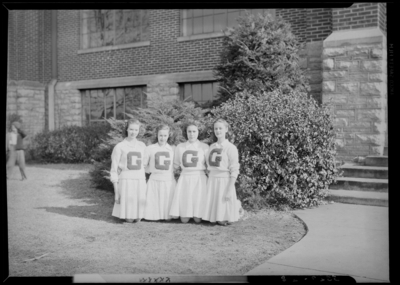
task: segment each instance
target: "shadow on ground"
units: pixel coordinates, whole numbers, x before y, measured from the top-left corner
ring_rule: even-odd
[[[60,214],[68,216],[96,220],[100,220],[112,223],[122,223],[123,221],[112,216],[111,215],[114,203],[114,194],[111,192],[94,188],[91,184],[89,173],[81,173],[75,178],[63,180],[56,186],[61,187],[63,195],[70,199],[79,200],[89,205],[72,205],[65,207],[42,207],[39,209],[44,209],[49,212]]]

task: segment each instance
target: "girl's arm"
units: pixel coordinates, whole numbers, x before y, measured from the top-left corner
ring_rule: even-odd
[[[225,192],[225,193],[224,197],[226,201],[230,200],[235,190],[235,184],[237,177],[239,173],[239,166],[240,168],[239,160],[238,151],[236,147],[231,147],[227,152],[228,158],[230,177],[228,186]]]
[[[114,148],[111,156],[112,162],[110,173],[110,179],[113,184],[114,187],[115,201],[118,205],[120,202],[120,198],[118,190],[118,166],[121,158],[122,152],[119,146],[117,144]]]
[[[151,152],[148,145],[145,149],[144,154],[143,162],[143,166],[145,170],[146,173],[150,173],[149,170],[149,165],[151,154]]]
[[[174,152],[174,156],[173,165],[174,170],[178,170],[180,167],[179,149],[180,148],[176,147]]]

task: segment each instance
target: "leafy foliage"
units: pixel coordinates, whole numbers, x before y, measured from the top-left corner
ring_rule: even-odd
[[[149,107],[145,109],[141,108],[134,109],[130,109],[126,115],[130,118],[138,119],[143,125],[137,139],[143,141],[147,146],[157,142],[157,135],[154,130],[161,124],[167,124],[171,129],[168,141],[169,145],[176,145],[185,140],[182,134],[182,129],[185,123],[191,120],[196,121],[200,123],[199,134],[199,139],[205,138],[206,134],[206,127],[202,120],[205,113],[209,110],[196,107],[194,102],[182,101],[178,99],[172,100],[167,100],[160,96],[148,97],[148,103]],[[90,173],[92,181],[99,189],[112,190],[113,186],[109,179],[109,172],[111,165],[111,154],[116,144],[124,139],[122,134],[125,126],[125,122],[111,118],[106,120],[110,126],[110,130],[108,134],[108,138],[101,143],[94,152],[94,168]],[[180,174],[177,172],[176,177]]]
[[[102,139],[106,137],[109,130],[109,126],[104,124],[102,125],[86,126],[82,127],[78,126],[65,126],[59,129],[52,131],[44,131],[37,134],[32,138],[29,153],[33,159],[39,162],[52,163],[75,163],[90,162],[92,158],[93,152],[92,150],[100,144]]]
[[[238,92],[245,90],[262,90],[268,92],[275,90],[279,90],[283,93],[288,93],[293,90],[308,91],[309,87],[307,80],[299,66],[299,57],[298,52],[301,46],[297,38],[293,35],[289,24],[279,17],[274,19],[269,15],[257,15],[248,14],[238,19],[239,26],[227,29],[223,41],[223,47],[220,56],[220,61],[214,69],[215,76],[220,83],[219,98],[213,105],[218,105],[235,95]]]
[[[261,92],[251,93],[247,91],[238,94],[234,99],[230,99],[218,108],[212,110],[213,116],[225,119],[230,123],[235,145],[237,145],[239,152],[241,168],[238,181],[240,186],[238,196],[244,203],[253,208],[259,208],[267,206],[280,207],[287,205],[292,208],[302,208],[317,205],[325,195],[325,189],[334,181],[337,173],[335,162],[335,135],[332,123],[331,113],[327,107],[319,107],[316,102],[304,92],[294,91],[285,94],[280,89],[270,92]]]

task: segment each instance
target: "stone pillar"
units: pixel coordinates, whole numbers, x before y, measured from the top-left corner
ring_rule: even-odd
[[[44,130],[45,126],[45,86],[39,82],[22,80],[20,81],[9,80],[7,86],[7,102],[6,115],[15,114],[20,116],[23,124],[23,128],[29,136],[27,138],[28,144],[33,135]]]
[[[55,125],[57,129],[63,126],[75,125],[80,126],[82,125],[82,120],[81,115],[82,109],[81,94],[79,90],[73,89],[56,89],[55,100]]]
[[[379,28],[364,28],[360,29],[334,31],[323,43],[323,73],[322,96],[323,103],[333,104],[335,115],[335,127],[338,133],[337,140],[337,146],[338,158],[347,161],[357,156],[382,155],[384,148],[387,129],[386,119],[387,113],[387,56],[386,37]]]

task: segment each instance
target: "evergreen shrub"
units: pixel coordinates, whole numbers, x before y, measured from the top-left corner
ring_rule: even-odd
[[[37,134],[32,138],[30,146],[29,153],[34,161],[45,163],[86,163],[90,162],[94,154],[93,151],[107,135],[110,128],[105,124],[97,124],[99,125],[85,126],[64,126],[59,129],[51,131],[44,131]]]
[[[238,147],[239,153],[240,168],[238,196],[247,207],[254,208],[270,207],[281,208],[287,206],[291,208],[301,208],[315,206],[327,195],[325,190],[334,181],[337,174],[335,163],[335,135],[332,123],[331,112],[327,106],[319,107],[316,101],[303,92],[295,91],[285,93],[280,90],[269,92],[257,92],[253,95],[247,91],[237,94],[236,99],[230,99],[219,107],[212,110],[213,117],[223,118],[229,122],[234,136],[233,142]]]

